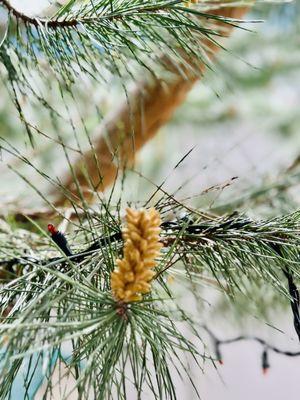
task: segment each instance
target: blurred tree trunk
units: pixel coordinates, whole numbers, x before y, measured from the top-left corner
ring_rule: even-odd
[[[163,80],[154,78],[146,79],[130,94],[128,102],[124,103],[120,109],[100,126],[97,135],[98,139],[93,144],[93,148],[75,161],[74,166],[74,171],[86,200],[91,201],[93,197],[91,186],[98,191],[102,191],[110,185],[116,177],[119,168],[132,165],[138,150],[158,132],[159,128],[169,120],[176,109],[184,100],[187,94],[202,75],[205,69],[205,64],[196,59],[192,59],[185,54],[183,57],[184,61],[180,67],[173,64],[162,55],[161,63],[169,74],[169,78]],[[247,7],[229,7],[211,11],[211,14],[240,19],[244,16],[248,9]],[[62,180],[63,185],[78,199],[78,194],[73,176],[69,173]],[[202,44],[206,46],[209,58],[213,59],[220,47],[205,38]],[[224,36],[228,36],[232,30],[232,26],[215,21]],[[56,205],[63,205],[65,201],[65,195],[56,192]]]

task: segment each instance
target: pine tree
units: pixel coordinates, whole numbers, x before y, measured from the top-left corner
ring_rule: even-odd
[[[274,194],[284,203],[290,201],[288,190],[299,179],[299,159],[292,163],[280,176],[220,203],[205,208],[180,198],[181,182],[176,192],[168,193],[163,184],[155,185],[151,195],[129,200],[126,195],[133,185],[132,175],[148,181],[135,166],[137,153],[171,117],[191,89],[207,70],[213,72],[218,51],[225,48],[231,30],[248,29],[243,18],[253,5],[253,0],[239,2],[164,0],[72,0],[52,3],[38,16],[19,11],[9,0],[0,0],[3,23],[0,44],[1,89],[19,128],[23,130],[22,145],[12,132],[0,134],[0,148],[4,163],[37,195],[29,210],[24,208],[22,195],[16,195],[5,222],[6,203],[1,211],[0,240],[1,351],[0,399],[33,398],[39,388],[44,399],[59,398],[98,399],[129,399],[133,398],[176,399],[176,381],[181,378],[200,396],[192,370],[201,371],[205,362],[223,363],[222,347],[240,340],[254,340],[261,346],[263,372],[269,368],[269,352],[298,357],[300,352],[272,345],[259,336],[243,335],[232,338],[218,338],[201,316],[205,314],[202,297],[202,286],[213,286],[220,290],[223,308],[226,301],[238,312],[250,306],[263,314],[273,303],[289,305],[294,332],[300,340],[299,292],[297,288],[300,238],[299,212],[294,203],[285,214],[276,205],[271,215],[260,217],[259,207],[269,203]],[[232,185],[233,179],[208,189],[205,193],[221,191]],[[181,301],[179,292],[193,300],[194,311]],[[190,156],[188,151],[175,166],[175,170]],[[173,277],[179,277],[180,285],[172,285]],[[34,182],[28,170],[38,177]],[[251,209],[251,215],[241,211]]]

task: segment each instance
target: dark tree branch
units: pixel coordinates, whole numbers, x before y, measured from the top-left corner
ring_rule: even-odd
[[[288,287],[289,293],[291,298],[290,303],[293,316],[294,327],[299,340],[300,342],[300,314],[299,310],[300,302],[300,298],[298,289],[293,279],[293,274],[290,270],[290,269],[286,264],[282,269],[283,273],[285,276],[288,282]],[[276,243],[272,243],[271,246],[277,254],[283,257],[282,250],[280,245]]]
[[[12,6],[8,0],[0,0],[0,4],[1,4],[17,19],[22,21],[23,23],[35,26],[37,28],[41,26],[53,29],[60,28],[72,27],[76,27],[80,24],[85,23],[91,23],[98,22],[102,19],[109,20],[117,20],[122,18],[122,16],[118,14],[111,13],[108,15],[96,17],[75,18],[67,19],[54,19],[35,17],[31,17],[19,11]],[[161,11],[167,8],[159,5],[155,6],[152,5],[148,7],[144,7],[143,11],[150,13]],[[212,14],[210,18],[215,18]],[[209,18],[209,15],[204,15],[208,18]]]
[[[13,7],[11,5],[8,0],[0,0],[0,4],[2,4],[16,19],[20,20],[26,24],[29,24],[34,26],[37,27],[41,25],[43,26],[47,26],[48,28],[69,27],[73,27],[77,25],[79,21],[75,19],[65,20],[60,21],[58,20],[52,20],[48,19],[31,17],[19,11]]]

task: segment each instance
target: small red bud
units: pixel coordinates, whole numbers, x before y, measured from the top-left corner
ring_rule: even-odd
[[[53,235],[58,232],[58,231],[53,224],[48,224],[48,231]]]
[[[218,361],[220,365],[224,365],[224,363],[222,359],[219,359]]]

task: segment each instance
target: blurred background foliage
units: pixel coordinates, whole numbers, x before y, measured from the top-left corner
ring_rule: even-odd
[[[264,19],[264,23],[248,24],[247,28],[253,33],[237,29],[228,42],[227,52],[223,52],[213,70],[206,73],[205,79],[198,84],[190,94],[187,100],[177,112],[172,121],[155,140],[157,150],[146,148],[140,158],[148,157],[148,167],[146,174],[154,174],[154,169],[167,173],[166,160],[172,159],[173,166],[179,160],[179,153],[189,149],[196,143],[195,155],[191,154],[192,162],[189,158],[174,175],[174,180],[180,183],[194,175],[200,175],[182,190],[195,193],[236,176],[239,178],[220,195],[219,191],[208,195],[213,207],[232,198],[234,188],[234,198],[240,198],[239,191],[247,198],[273,186],[274,183],[287,182],[288,178],[281,175],[299,156],[300,142],[300,116],[299,112],[300,92],[299,86],[300,78],[300,66],[299,37],[300,25],[299,2],[280,5],[258,5],[247,18]],[[264,209],[260,208],[260,213],[278,213],[278,208],[285,212],[296,207],[298,203],[297,189],[294,188],[288,202],[283,190],[275,199],[274,192],[268,190],[268,197],[272,199]],[[244,202],[242,209],[251,213],[252,203]],[[207,197],[199,205],[207,205]],[[167,146],[171,137],[172,148]]]
[[[226,45],[228,51],[222,51],[213,70],[206,73],[205,79],[196,85],[185,102],[177,111],[172,120],[140,153],[136,168],[148,179],[158,184],[168,176],[164,188],[171,191],[183,185],[178,193],[183,198],[191,197],[190,201],[197,207],[216,208],[242,196],[250,196],[266,191],[268,199],[267,207],[259,207],[259,214],[271,214],[280,207],[284,213],[294,208],[298,200],[295,188],[297,179],[293,178],[292,191],[281,190],[274,198],[274,192],[270,188],[278,183],[278,179],[286,183],[288,178],[282,174],[299,155],[300,143],[299,129],[300,125],[299,103],[300,97],[300,62],[299,41],[300,26],[299,3],[295,2],[279,5],[258,4],[247,18],[266,20],[261,23],[249,23],[243,27],[252,31],[237,29]],[[24,106],[40,130],[47,135],[35,135],[35,148],[31,148],[5,89],[5,81],[1,81],[0,112],[0,135],[16,146],[20,152],[32,160],[39,169],[54,176],[60,176],[66,167],[62,150],[53,139],[58,132],[71,146],[78,140],[83,147],[87,146],[85,127],[91,134],[107,113],[118,106],[122,89],[119,81],[110,79],[107,85],[96,85],[90,82],[84,82],[75,89],[76,101],[67,108],[61,104],[62,113],[75,115],[78,123],[76,139],[71,126],[64,126],[63,130],[45,115],[42,107],[29,105],[24,94]],[[23,163],[8,157],[0,164],[1,182],[0,194],[5,207],[20,202],[26,206],[37,206],[40,200],[28,185],[5,167],[7,161],[33,181],[43,191],[47,184]],[[136,199],[138,194],[145,198],[154,190],[148,181],[129,173],[124,189],[129,188],[126,199]],[[176,170],[172,170],[181,157],[195,146],[194,150]],[[55,85],[50,74],[48,84],[51,89],[48,95],[56,97]],[[244,201],[238,205],[249,213],[254,205]],[[235,202],[228,210],[238,207]],[[231,182],[224,189],[224,182]],[[65,99],[69,96],[66,90]]]

